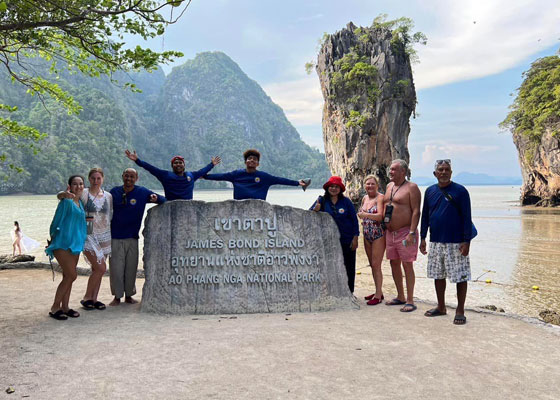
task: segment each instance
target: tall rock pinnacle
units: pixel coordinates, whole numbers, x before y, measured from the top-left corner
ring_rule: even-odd
[[[387,173],[392,159],[403,159],[408,162],[409,156],[407,145],[410,131],[409,118],[415,110],[416,100],[410,58],[402,44],[394,39],[390,29],[378,27],[357,27],[350,22],[345,29],[325,37],[318,56],[316,69],[320,80],[324,102],[322,125],[326,157],[332,173],[341,176],[347,186],[349,197],[356,203],[362,193],[362,182],[365,176],[373,174],[378,177],[381,187],[385,187],[389,180]]]

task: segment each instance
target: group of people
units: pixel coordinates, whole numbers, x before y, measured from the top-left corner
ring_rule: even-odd
[[[138,245],[139,233],[146,204],[180,199],[189,200],[193,198],[194,182],[200,178],[229,181],[234,185],[234,199],[265,199],[271,185],[301,186],[305,190],[310,183],[309,179],[293,180],[274,176],[257,170],[260,160],[260,152],[251,148],[244,153],[246,168],[223,174],[209,174],[213,167],[221,162],[220,157],[213,157],[208,165],[197,171],[186,171],[184,157],[176,156],[171,159],[172,171],[159,169],[144,161],[140,160],[136,152],[124,151],[127,157],[156,177],[163,186],[165,197],[137,185],[138,173],[134,168],[128,168],[122,173],[123,185],[115,187],[108,192],[102,189],[104,174],[102,168],[92,168],[88,174],[89,188],[84,187],[85,179],[80,174],[69,177],[67,190],[56,194],[60,201],[50,227],[50,240],[46,252],[51,259],[56,258],[62,270],[63,278],[57,289],[49,315],[58,320],[80,317],[80,313],[68,307],[72,285],[78,275],[76,269],[81,251],[92,270],[81,304],[85,310],[104,310],[106,305],[97,299],[103,276],[107,268],[105,259],[109,258],[111,292],[114,298],[109,305],[118,306],[124,295],[126,303],[136,303],[132,296],[136,293],[135,283],[138,265]]]
[[[438,182],[426,189],[423,207],[421,214],[421,194],[417,184],[407,180],[408,166],[404,160],[397,159],[392,162],[389,171],[390,182],[387,186],[385,194],[379,193],[379,183],[375,175],[367,175],[364,180],[365,195],[357,214],[351,201],[343,195],[346,187],[339,176],[333,176],[323,186],[325,193],[317,199],[310,209],[329,213],[335,221],[340,233],[340,243],[348,278],[349,289],[353,293],[356,270],[356,250],[358,246],[359,229],[358,218],[362,221],[365,249],[372,271],[376,292],[365,297],[369,306],[382,303],[384,299],[382,288],[383,280],[381,265],[384,253],[390,262],[393,279],[398,295],[384,304],[391,306],[399,304],[401,312],[411,312],[417,309],[414,300],[415,274],[413,264],[417,258],[418,249],[423,255],[428,254],[427,277],[434,279],[438,305],[424,313],[428,318],[447,314],[445,302],[446,279],[456,284],[458,304],[453,324],[462,325],[466,323],[464,308],[468,281],[471,277],[469,256],[470,242],[473,237],[473,225],[471,219],[470,197],[465,187],[451,181],[451,160],[436,160],[433,173]],[[429,229],[430,235],[429,254],[426,248],[426,238]],[[403,282],[403,269],[406,283],[406,294]],[[421,221],[420,234],[417,229]]]
[[[421,194],[417,185],[407,180],[408,166],[404,160],[393,160],[389,172],[391,181],[387,186],[385,195],[379,191],[379,183],[375,175],[368,175],[364,181],[366,194],[357,213],[352,202],[343,195],[346,189],[341,177],[333,176],[323,185],[325,193],[317,199],[311,207],[313,211],[326,212],[332,216],[340,232],[340,241],[350,292],[354,292],[356,252],[360,232],[358,218],[362,220],[365,250],[372,270],[376,291],[365,298],[369,306],[383,303],[381,262],[385,253],[390,262],[397,295],[386,305],[402,305],[401,312],[416,311],[414,296],[415,275],[413,265],[419,250],[426,255],[426,235],[430,229],[430,246],[428,260],[428,277],[434,279],[439,306],[426,312],[426,316],[446,315],[445,296],[446,278],[457,285],[458,303],[454,323],[465,324],[464,307],[468,282],[470,278],[469,247],[472,236],[472,227],[469,195],[464,187],[451,181],[451,160],[437,160],[433,172],[439,182],[426,190],[419,236]],[[132,296],[136,293],[135,283],[138,264],[138,237],[146,204],[181,199],[192,200],[195,180],[202,179],[232,182],[234,199],[265,199],[271,185],[301,186],[305,190],[310,183],[309,179],[293,180],[274,176],[258,170],[261,155],[256,149],[244,151],[245,168],[221,174],[210,174],[211,170],[222,161],[219,156],[213,157],[208,165],[197,171],[186,171],[184,157],[176,156],[171,159],[172,171],[162,170],[140,159],[137,153],[125,150],[126,156],[159,180],[163,186],[165,198],[137,184],[138,172],[130,167],[122,173],[123,184],[106,192],[102,188],[104,174],[100,168],[92,168],[88,174],[89,188],[84,188],[84,177],[75,174],[69,178],[67,191],[57,194],[60,201],[50,228],[51,240],[46,250],[47,256],[56,258],[63,272],[63,278],[57,289],[49,316],[59,320],[79,317],[79,313],[69,307],[69,299],[80,253],[83,253],[92,270],[81,304],[85,310],[105,309],[105,305],[97,299],[102,279],[106,269],[106,260],[109,256],[111,291],[114,297],[110,305],[119,305],[123,296],[128,303],[136,303]],[[403,268],[406,282],[406,294],[403,283]]]

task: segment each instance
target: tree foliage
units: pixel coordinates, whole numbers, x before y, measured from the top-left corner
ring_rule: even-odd
[[[510,108],[510,112],[500,126],[505,129],[509,129],[515,134],[523,135],[529,138],[535,143],[539,142],[546,128],[550,128],[554,130],[553,134],[557,134],[560,127],[560,56],[556,55],[539,59],[532,64],[530,69],[524,73],[524,80],[518,90],[517,96]]]
[[[152,72],[160,63],[168,62],[183,54],[173,51],[158,52],[138,46],[129,49],[124,42],[127,37],[136,36],[146,40],[163,34],[168,25],[176,22],[190,4],[191,0],[0,0],[0,64],[13,82],[23,85],[30,95],[38,97],[44,105],[47,98],[63,106],[68,114],[78,114],[83,107],[65,90],[58,83],[61,71],[83,74],[89,77],[109,76],[116,83],[134,90],[135,86],[129,83],[118,83],[113,77],[115,72],[145,69]],[[16,121],[17,108],[4,104],[4,97],[0,92],[0,135],[24,138],[34,142],[43,139],[45,135]],[[43,71],[45,62],[49,65],[48,74]],[[7,154],[0,154],[1,161],[5,161]]]
[[[417,63],[419,60],[415,47],[416,44],[427,45],[427,38],[425,34],[421,32],[412,33],[414,26],[414,22],[411,18],[403,17],[392,20],[387,20],[388,16],[387,14],[379,14],[374,20],[372,24],[372,28],[381,29],[389,29],[392,34],[392,39],[391,43],[394,51],[396,52],[401,51],[408,55],[412,63]]]

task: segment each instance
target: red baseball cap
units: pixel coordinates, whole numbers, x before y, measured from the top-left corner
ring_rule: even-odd
[[[345,191],[345,187],[343,183],[341,178],[338,176],[333,176],[323,185],[323,189],[326,190],[331,186],[334,185],[340,186],[341,192],[343,192]]]
[[[171,159],[171,165],[173,165],[173,163],[176,159],[180,159],[184,164],[184,158],[181,156],[177,156],[179,155],[175,156]]]

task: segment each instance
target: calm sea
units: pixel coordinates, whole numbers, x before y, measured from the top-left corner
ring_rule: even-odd
[[[493,304],[515,314],[535,316],[543,309],[560,310],[560,209],[522,208],[518,206],[519,187],[505,186],[472,186],[467,188],[471,195],[474,222],[479,233],[471,245],[471,261],[473,282],[468,286],[467,307]],[[0,196],[0,254],[12,254],[10,233],[14,220],[18,220],[25,235],[46,244],[49,226],[57,204],[55,195],[26,195],[22,196]],[[270,203],[308,209],[322,190],[302,191],[298,189],[270,190],[268,197]],[[415,294],[420,299],[435,301],[433,281],[426,278],[426,257],[420,255],[416,264],[417,282]],[[359,274],[356,285],[373,289],[370,269],[360,240],[357,266]],[[232,190],[220,190],[204,191],[195,191],[195,200],[220,201],[232,198]],[[384,262],[384,291],[390,294],[394,293],[389,264]],[[447,299],[450,304],[455,304],[455,288],[448,284]],[[40,248],[30,253],[42,261],[48,260]],[[534,290],[532,286],[538,286],[540,290]]]

